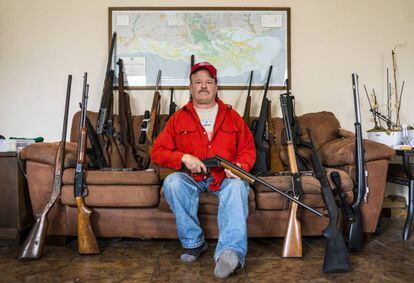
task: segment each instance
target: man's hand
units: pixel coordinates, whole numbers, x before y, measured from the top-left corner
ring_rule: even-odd
[[[207,169],[205,165],[201,160],[196,157],[189,154],[184,154],[181,161],[192,173],[200,173],[202,172],[207,173]]]
[[[237,179],[239,179],[240,181],[241,178],[232,173],[230,170],[226,169],[224,169],[225,173],[227,178],[232,179],[232,178]],[[241,164],[240,163],[236,163],[237,166],[241,168]]]

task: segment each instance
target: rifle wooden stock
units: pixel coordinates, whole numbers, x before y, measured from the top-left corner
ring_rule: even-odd
[[[282,251],[282,257],[302,257],[302,250],[301,229],[301,225],[297,217],[297,211],[298,207],[296,203],[291,203],[289,214],[288,222],[284,239]],[[293,174],[298,174],[298,170],[293,142],[290,139],[287,146],[290,168],[290,172]],[[293,180],[292,185],[295,186],[295,182]],[[294,197],[299,199],[299,196]]]
[[[36,221],[24,243],[17,259],[39,259],[43,253],[45,240],[47,235],[48,221],[47,217],[51,209],[58,198],[60,196],[62,183],[62,173],[64,168],[66,136],[70,98],[72,75],[68,75],[68,77],[63,125],[61,141],[57,149],[55,160],[55,167],[53,184],[53,188],[48,202],[40,214],[36,215]]]
[[[298,205],[295,203],[291,203],[288,220],[288,223],[283,244],[282,257],[302,257],[302,246],[301,229],[301,225],[297,218],[297,211]]]
[[[87,207],[84,202],[84,197],[75,197],[76,201],[78,214],[77,221],[78,219],[78,250],[79,254],[98,254],[100,253],[98,244],[92,228],[90,219],[92,210]]]

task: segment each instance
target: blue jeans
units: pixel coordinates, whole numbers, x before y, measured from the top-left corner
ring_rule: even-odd
[[[211,177],[199,182],[196,181],[186,173],[178,172],[171,174],[164,180],[163,187],[165,197],[176,218],[177,233],[183,247],[189,249],[200,247],[204,242],[204,235],[197,215],[199,202],[199,193],[210,192],[219,197],[218,218],[219,237],[214,256],[215,261],[217,261],[222,251],[228,249],[237,253],[241,265],[243,266],[247,250],[247,227],[246,220],[248,216],[248,197],[250,189],[248,183],[242,180],[224,178],[219,191],[209,191],[209,183],[213,180]]]

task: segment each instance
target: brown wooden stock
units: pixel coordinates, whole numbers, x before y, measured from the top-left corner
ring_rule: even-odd
[[[236,170],[227,164],[223,162],[220,162],[220,166],[231,171],[234,174],[244,180],[245,180],[250,184],[254,184],[255,180],[251,178],[247,175],[242,172]]]
[[[269,150],[269,154],[268,159],[269,157],[270,171],[273,172],[280,172],[284,171],[284,167],[280,157],[280,148],[276,142],[275,139],[274,128],[273,121],[271,117],[271,102],[269,99],[268,115],[267,120],[268,124],[268,128]]]
[[[76,201],[78,213],[78,252],[81,254],[98,254],[100,253],[98,244],[91,225],[90,218],[92,211],[85,205],[83,197],[76,197]]]
[[[292,201],[289,213],[288,224],[283,244],[282,257],[302,257],[302,251],[301,230],[301,225],[297,218],[297,211],[298,205]]]
[[[301,229],[301,225],[297,217],[297,212],[298,206],[295,202],[291,202],[288,221],[287,229],[285,235],[282,252],[282,257],[302,257],[302,250]],[[290,167],[291,174],[298,173],[298,168],[294,148],[292,141],[287,141],[287,148]],[[295,184],[292,180],[292,186]]]

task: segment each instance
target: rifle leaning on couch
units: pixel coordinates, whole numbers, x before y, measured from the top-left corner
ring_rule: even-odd
[[[154,93],[149,120],[146,120],[144,114],[144,119],[141,126],[141,132],[139,140],[140,144],[145,144],[145,146],[141,153],[142,160],[142,168],[148,168],[150,161],[150,152],[157,133],[157,120],[159,115],[160,107],[160,94],[159,90],[158,90],[161,78],[161,69],[158,72],[156,84],[155,88]]]
[[[54,177],[52,193],[51,194],[48,202],[41,213],[36,215],[36,221],[24,243],[17,259],[39,259],[43,253],[45,240],[47,235],[48,221],[47,217],[54,204],[61,193],[62,179],[62,173],[64,168],[66,137],[70,98],[72,75],[68,75],[65,107],[63,123],[62,138],[56,153]]]
[[[266,125],[268,113],[269,101],[267,97],[267,94],[271,77],[273,66],[270,66],[268,72],[267,80],[264,89],[263,97],[258,119],[253,121],[252,126],[252,132],[254,139],[256,150],[256,160],[251,171],[255,175],[265,174],[269,171],[267,163],[268,149],[267,141],[265,140],[266,130]]]
[[[280,103],[285,129],[285,134],[287,146],[287,152],[288,154],[290,171],[292,175],[292,194],[295,199],[300,200],[303,194],[302,184],[298,168],[298,164],[296,158],[296,151],[292,133],[291,124],[293,123],[290,121],[291,113],[289,112],[288,99],[289,93],[280,95]],[[302,250],[301,227],[300,221],[297,218],[297,211],[298,207],[296,203],[291,203],[289,212],[288,223],[283,244],[282,257],[302,257]]]
[[[134,137],[132,116],[131,112],[130,99],[129,94],[125,92],[124,87],[124,81],[123,62],[120,58],[117,63],[119,67],[118,78],[118,112],[120,128],[119,137],[119,143],[118,147],[121,153],[121,158],[123,162],[124,168],[133,168],[140,169],[137,158],[137,153],[135,149],[135,141]]]
[[[345,241],[343,237],[342,231],[338,229],[339,211],[332,192],[332,189],[327,179],[325,170],[319,158],[314,145],[312,137],[311,130],[307,127],[307,131],[310,147],[312,151],[311,154],[311,158],[313,169],[315,173],[315,177],[320,181],[322,195],[328,212],[329,220],[328,226],[323,230],[323,234],[326,239],[325,248],[325,254],[323,268],[323,272],[327,273],[348,272],[349,270],[348,252]]]
[[[87,72],[84,75],[81,109],[79,132],[77,147],[77,156],[74,181],[74,192],[78,214],[78,221],[77,225],[78,231],[78,252],[81,254],[99,254],[99,248],[92,228],[90,219],[92,212],[85,204],[84,198],[88,192],[85,184],[84,173],[84,168],[86,156],[87,131],[86,124],[87,103],[88,97],[89,86],[87,83]]]
[[[352,86],[356,120],[354,124],[355,128],[355,153],[354,157],[356,168],[356,186],[354,189],[354,200],[351,207],[355,217],[355,221],[349,225],[348,250],[351,252],[357,252],[362,251],[364,243],[363,230],[363,221],[361,211],[361,207],[362,201],[366,198],[369,191],[366,181],[367,173],[365,169],[364,150],[361,127],[360,112],[358,81],[358,74],[352,74]]]

